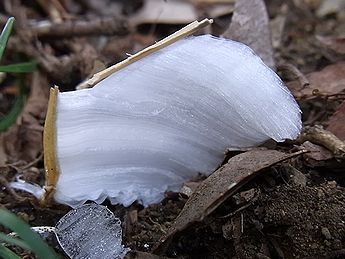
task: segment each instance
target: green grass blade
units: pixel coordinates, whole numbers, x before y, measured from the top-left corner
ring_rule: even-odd
[[[10,35],[12,30],[15,19],[16,18],[12,17],[8,19],[5,26],[1,33],[0,38],[0,62],[2,58],[2,57],[8,41]]]
[[[25,102],[26,96],[22,80],[21,80],[19,88],[19,94],[16,98],[14,103],[10,110],[5,116],[0,119],[0,132],[3,132],[7,130],[10,126],[14,124],[17,118],[21,112]]]
[[[20,259],[22,258],[17,255],[12,251],[4,246],[0,244],[0,258],[9,259]]]
[[[35,71],[37,67],[37,63],[35,62],[22,62],[24,63],[20,63],[12,64],[8,65],[0,66],[0,72],[4,72],[21,73],[26,73]]]
[[[1,232],[0,233],[0,240],[8,244],[11,244],[22,248],[26,250],[30,250],[30,247],[23,241],[17,238],[12,237],[5,234]]]
[[[29,226],[23,220],[19,219],[16,215],[12,213],[7,210],[0,208],[0,223],[6,227],[17,233],[20,238],[29,246],[31,251],[34,252],[37,257],[43,259],[49,258],[50,259],[57,259],[59,258],[52,248],[51,248],[41,239],[39,235],[31,230]]]

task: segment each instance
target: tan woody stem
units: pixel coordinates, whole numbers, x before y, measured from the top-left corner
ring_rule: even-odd
[[[165,47],[170,45],[179,40],[192,34],[198,30],[207,26],[211,24],[214,21],[211,19],[205,19],[201,21],[195,21],[189,24],[178,31],[150,46],[142,50],[135,54],[130,56],[126,59],[100,72],[95,74],[88,80],[78,86],[78,89],[90,88],[113,73],[141,59]]]
[[[59,91],[57,86],[50,89],[50,93],[47,112],[44,129],[43,140],[44,157],[45,175],[45,193],[42,200],[43,203],[48,203],[52,196],[53,196],[58,179],[59,175],[59,171],[56,151],[57,153],[56,144],[57,140],[56,127],[56,114],[57,100]]]

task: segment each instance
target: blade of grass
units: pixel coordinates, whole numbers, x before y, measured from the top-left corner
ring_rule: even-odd
[[[17,255],[12,251],[4,246],[0,244],[0,258],[9,259],[20,259],[22,258]]]
[[[5,26],[1,33],[0,38],[0,62],[2,58],[2,57],[8,41],[10,34],[12,30],[15,19],[14,17],[10,17],[7,21]]]
[[[14,245],[22,248],[26,250],[31,250],[29,246],[23,241],[17,238],[12,237],[5,234],[1,232],[0,233],[0,240],[1,240],[6,243]]]
[[[6,227],[17,233],[19,237],[21,237],[24,242],[29,246],[31,251],[34,252],[37,257],[43,259],[48,258],[53,259],[57,259],[59,258],[52,248],[51,248],[41,239],[39,235],[31,230],[29,226],[23,220],[19,219],[16,215],[12,213],[7,210],[0,208],[0,223]]]
[[[37,67],[37,63],[35,62],[22,62],[24,63],[20,63],[12,64],[8,65],[0,66],[0,72],[4,72],[21,73],[26,73],[35,71]]]
[[[1,118],[0,123],[0,132],[4,132],[5,131],[13,124],[14,124],[17,118],[21,112],[25,102],[26,94],[24,86],[24,79],[22,76],[19,82],[18,81],[19,87],[19,93],[15,100],[15,101],[11,109],[5,116]]]
[[[25,99],[25,95],[18,95],[20,96],[16,97],[15,102],[8,114],[5,115],[0,121],[0,132],[3,132],[7,130],[10,126],[14,124],[22,109],[24,104]]]

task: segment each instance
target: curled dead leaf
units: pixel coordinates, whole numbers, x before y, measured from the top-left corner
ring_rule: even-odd
[[[316,161],[318,162],[328,160],[333,158],[333,155],[329,150],[322,146],[314,144],[309,141],[305,141],[302,145],[302,146],[304,149],[310,151],[304,155],[306,162],[310,165],[314,162],[310,162],[312,159],[312,161]]]
[[[328,126],[326,129],[333,133],[336,136],[340,139],[344,141],[345,141],[345,101],[343,101],[336,111],[330,118],[328,122]]]
[[[336,52],[337,53],[341,54],[345,54],[345,36],[337,37],[333,37],[329,36],[329,37],[317,35],[316,37],[320,42],[323,46]]]
[[[295,97],[301,99],[308,99],[313,98],[317,95],[322,95],[326,96],[338,94],[345,89],[345,63],[336,63],[338,64],[333,64],[326,67],[320,71],[313,72],[306,75],[307,80],[308,78],[309,85],[303,88],[298,80],[287,83],[288,87]]]

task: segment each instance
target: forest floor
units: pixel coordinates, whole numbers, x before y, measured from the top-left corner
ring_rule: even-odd
[[[342,149],[345,134],[345,5],[333,7],[321,0],[290,1],[266,1],[269,23],[260,25],[269,30],[273,40],[272,54],[278,71],[302,108],[304,131],[317,125],[326,130],[322,132],[336,139],[335,149],[314,137],[308,137],[279,144],[269,143],[265,148],[288,152],[305,149],[309,152],[266,168],[262,174],[246,182],[240,190],[220,204],[216,210],[199,222],[191,225],[174,237],[169,246],[164,252],[164,256],[176,258],[345,258],[345,156]],[[126,58],[126,53],[134,53],[179,29],[196,19],[212,17],[215,21],[212,27],[200,32],[219,35],[226,31],[236,10],[232,1],[223,1],[220,7],[210,1],[161,1],[181,8],[181,15],[175,15],[170,6],[162,17],[158,15],[163,11],[157,7],[145,11],[145,5],[154,1],[137,0],[127,1],[84,1],[72,0],[50,1],[5,1],[0,2],[0,25],[4,25],[8,16],[14,16],[16,20],[13,35],[10,39],[2,63],[7,64],[28,60],[36,60],[39,66],[36,72],[25,76],[25,84],[28,94],[22,112],[14,125],[0,135],[0,206],[10,210],[33,226],[54,226],[71,208],[61,205],[41,206],[35,198],[26,193],[10,188],[9,183],[19,176],[26,181],[44,185],[42,135],[49,90],[49,86],[58,85],[61,91],[72,90],[82,81],[101,69]],[[145,208],[135,203],[127,208],[105,204],[114,214],[122,219],[124,245],[134,250],[149,252],[167,231],[181,211],[189,197],[187,193],[168,193],[166,199],[160,203]],[[17,86],[20,76],[16,74],[10,74],[0,80],[0,116],[8,113],[19,93]],[[248,10],[248,16],[263,15],[253,10]],[[52,27],[46,31],[40,29],[43,22]],[[193,189],[198,182],[186,184],[185,188]],[[239,153],[228,152],[227,159]],[[83,21],[87,26],[80,25]]]

